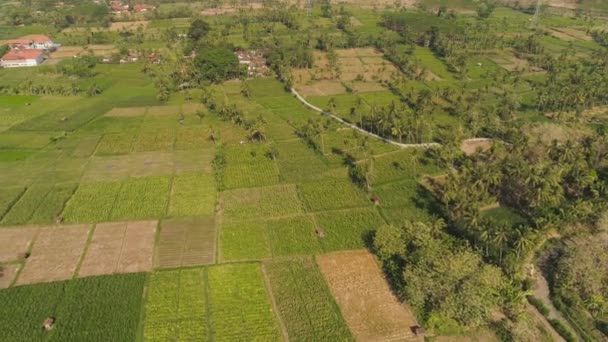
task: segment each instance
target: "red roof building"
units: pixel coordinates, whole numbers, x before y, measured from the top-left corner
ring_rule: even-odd
[[[133,6],[133,10],[136,12],[144,12],[150,10],[154,10],[155,8],[155,6],[147,4],[136,4]]]
[[[5,68],[16,67],[20,67],[35,66],[40,64],[44,61],[45,50],[39,49],[26,49],[24,50],[14,49],[5,54],[0,60],[0,66]]]

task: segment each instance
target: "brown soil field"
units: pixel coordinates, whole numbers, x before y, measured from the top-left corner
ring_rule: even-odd
[[[0,265],[1,270],[0,275],[0,289],[4,289],[9,287],[12,283],[20,267],[21,266],[17,264],[13,264],[11,265]]]
[[[119,31],[124,29],[129,30],[133,30],[139,28],[137,27],[141,27],[145,29],[148,25],[150,21],[134,21],[130,22],[115,22],[111,23],[111,25],[108,29],[108,31]]]
[[[572,28],[552,28],[550,33],[560,39],[567,40],[574,40],[591,41],[594,39],[589,35],[585,31]]]
[[[325,80],[316,82],[312,85],[304,85],[299,87],[298,90],[305,96],[324,96],[337,95],[346,93],[346,90],[340,81],[333,81]]]
[[[111,274],[115,272],[116,267],[121,251],[126,225],[123,223],[105,223],[96,225],[87,253],[79,270],[78,277],[107,274]]]
[[[77,56],[85,50],[81,47],[75,46],[63,46],[58,48],[57,49],[57,50],[51,53],[50,56],[51,59],[56,59],[71,58],[75,56]]]
[[[36,227],[30,226],[32,227],[9,227],[0,229],[0,263],[10,262],[18,260],[22,258],[24,253],[28,251],[35,237],[38,230]]]
[[[464,140],[461,144],[460,149],[467,155],[471,155],[479,151],[485,151],[489,149],[492,145],[492,139],[470,139],[468,140]]]
[[[146,107],[129,107],[125,108],[114,108],[108,112],[104,114],[104,116],[109,117],[136,117],[145,115],[146,111]]]
[[[210,264],[214,263],[215,257],[215,247],[216,231],[213,217],[207,218],[184,218],[167,220],[162,222],[160,232],[158,244],[156,250],[155,265],[158,267],[174,267]]]
[[[417,325],[415,317],[392,293],[380,269],[374,256],[366,250],[340,252],[317,256],[316,260],[337,302],[346,321],[357,340],[362,341],[423,341],[423,337],[415,337],[410,328]]]
[[[129,273],[150,271],[153,266],[153,255],[157,224],[157,221],[139,221],[137,222],[131,222],[127,223],[127,227],[124,238],[123,246],[120,258],[117,265],[117,273]]]
[[[136,222],[118,222],[98,224],[95,229],[85,257],[77,275],[81,277],[107,274],[122,273],[143,272],[152,270],[152,263],[154,243],[157,221],[140,221]]]
[[[88,225],[76,225],[72,226],[41,228],[35,243],[34,244],[30,256],[25,263],[24,267],[17,280],[17,285],[21,285],[64,280],[72,278],[82,255],[91,227]]]
[[[180,108],[181,107],[177,105],[173,105],[171,106],[156,106],[148,107],[148,110],[147,115],[152,116],[159,116],[176,115],[180,113],[181,112]]]

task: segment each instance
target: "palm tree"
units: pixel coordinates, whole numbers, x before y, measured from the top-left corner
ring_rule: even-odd
[[[504,224],[496,227],[492,232],[492,240],[499,250],[499,264],[502,264],[503,249],[506,244],[508,240],[507,228]]]
[[[518,259],[520,258],[521,254],[526,252],[532,247],[533,241],[531,234],[526,232],[527,229],[523,226],[519,226],[515,231],[516,239],[514,245]]]

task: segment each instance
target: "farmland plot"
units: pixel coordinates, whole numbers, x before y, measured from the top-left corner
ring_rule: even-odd
[[[422,337],[414,337],[410,327],[417,325],[415,318],[397,299],[392,293],[373,255],[366,251],[351,251],[328,254],[316,257],[317,262],[336,300],[347,323],[357,340],[400,340],[423,341]]]
[[[210,267],[208,271],[209,291],[209,304],[212,327],[216,341],[256,340],[261,341],[280,341],[280,333],[262,278],[262,273],[259,264],[232,264]]]
[[[32,215],[38,208],[45,197],[51,190],[52,187],[47,185],[36,185],[27,189],[27,190],[21,197],[11,208],[2,220],[2,224],[14,225],[27,223],[30,219]]]
[[[148,341],[189,340],[205,341],[210,340],[210,330],[208,326],[206,269],[181,269],[183,270],[154,272],[151,276],[147,291],[147,298],[145,308],[144,339]]]
[[[116,200],[111,216],[112,220],[130,219],[159,218],[163,216],[166,210],[170,184],[170,179],[167,177],[146,177],[148,178],[132,179],[125,181]]]
[[[78,274],[80,277],[96,275],[120,273],[131,273],[148,271],[152,269],[152,264],[155,233],[157,221],[143,221],[145,222],[111,223],[99,224],[96,226],[85,256],[80,267]]]
[[[303,183],[297,187],[308,210],[313,212],[317,211],[326,210],[361,207],[373,205],[367,197],[362,191],[358,189],[348,180],[332,180],[331,179],[307,183]]]
[[[311,217],[305,216],[296,217],[274,220],[270,220],[266,222],[271,249],[273,256],[292,255],[298,255],[311,254],[320,250],[320,245],[315,232],[314,224]]]
[[[226,191],[220,194],[220,209],[225,220],[235,220],[254,219],[260,217],[267,218],[298,214],[303,213],[302,206],[297,195],[296,187],[293,185],[277,185],[277,186],[258,188],[242,189]]]
[[[267,258],[271,256],[271,250],[267,227],[265,222],[261,221],[247,221],[245,222],[223,222],[220,232],[220,259],[224,261],[249,260],[255,260]]]
[[[384,223],[384,221],[375,208],[366,208],[332,212],[324,212],[316,214],[316,220],[318,225],[318,229],[323,232],[324,237],[320,239],[321,244],[324,251],[329,251],[362,248],[366,247],[366,241],[371,237],[371,232]]]
[[[290,341],[349,341],[353,339],[349,330],[323,278],[313,259],[308,257],[283,260],[276,260],[265,262],[264,267],[268,275],[274,297],[280,314],[285,324]]]
[[[46,282],[70,279],[73,276],[82,255],[91,227],[84,225],[77,225],[75,226],[56,227],[43,229],[39,232],[31,251],[31,255],[26,261],[23,270],[20,274],[16,284],[20,285],[31,284],[41,282]]]
[[[64,218],[66,222],[76,223],[85,222],[95,222],[108,221],[111,216],[111,212],[122,184],[117,181],[112,183],[89,183],[91,184],[82,183],[68,203],[63,213]]]
[[[176,134],[175,147],[176,150],[191,150],[203,148],[210,148],[214,146],[214,144],[210,137],[211,130],[209,128],[201,126],[180,126],[178,129]]]
[[[76,188],[77,184],[56,184],[44,198],[42,202],[33,213],[29,221],[32,223],[51,223],[55,222],[57,218],[62,211],[66,202],[67,202],[74,192]]]
[[[199,174],[190,174],[178,175],[174,177],[169,204],[168,216],[204,216],[214,214],[215,210],[216,195],[215,180],[212,175],[203,173]]]
[[[0,221],[4,216],[10,209],[18,200],[24,192],[26,188],[20,187],[12,187],[8,188],[3,188],[3,190],[0,194]]]
[[[262,162],[244,163],[239,163],[235,164],[231,163],[227,163],[224,173],[224,183],[226,188],[230,189],[267,186],[274,185],[279,183],[279,172],[275,163],[271,160],[267,160]]]
[[[37,233],[38,229],[32,226],[30,227],[12,227],[2,228],[0,231],[0,255],[0,263],[12,262],[23,258],[24,254],[28,251]]]
[[[156,250],[156,265],[159,267],[174,267],[210,264],[214,262],[215,256],[215,248],[216,232],[215,227],[214,216],[199,218],[182,218],[166,220],[162,221],[159,237]]]
[[[98,277],[12,288],[0,291],[0,325],[0,341],[35,341],[39,340],[62,341],[131,341],[135,340],[142,298],[142,292],[145,278],[144,274],[110,276],[106,277]],[[54,329],[49,333],[45,333],[40,324],[49,316],[55,318]]]
[[[97,146],[95,154],[98,155],[111,155],[126,154],[130,152],[132,148],[134,138],[132,134],[120,133],[112,133],[110,134],[105,134],[102,138]]]
[[[172,151],[173,149],[175,138],[175,130],[168,128],[163,128],[153,131],[142,131],[137,138],[134,143],[133,149],[135,152],[156,151]]]
[[[19,271],[21,267],[21,265],[17,264],[11,264],[7,265],[0,265],[0,289],[5,289],[9,287],[12,283],[13,282],[15,277]]]

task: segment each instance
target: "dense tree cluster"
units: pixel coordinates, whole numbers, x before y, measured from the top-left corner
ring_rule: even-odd
[[[431,223],[409,222],[400,227],[388,225],[378,228],[374,238],[374,247],[386,270],[397,290],[422,319],[425,325],[443,333],[460,333],[469,329],[483,325],[488,322],[491,311],[501,307],[515,319],[521,314],[525,297],[522,291],[507,281],[499,268],[484,263],[478,253],[466,245],[452,239],[445,235],[443,221],[438,220]]]

